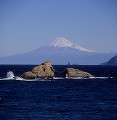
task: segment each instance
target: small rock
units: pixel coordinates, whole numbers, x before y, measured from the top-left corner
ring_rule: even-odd
[[[82,71],[78,69],[71,68],[67,68],[64,73],[64,77],[65,77],[71,78],[80,77],[84,78],[95,77],[87,72]]]

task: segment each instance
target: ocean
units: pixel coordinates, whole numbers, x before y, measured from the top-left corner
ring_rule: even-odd
[[[90,66],[92,65],[68,65],[70,66],[64,65],[55,65],[53,66],[56,71],[55,74],[56,77],[53,79],[44,79],[24,80],[20,79],[22,78],[17,77],[23,73],[32,69],[36,65],[0,65],[0,120],[117,120],[117,66],[106,66],[96,65]],[[96,78],[85,79],[81,78],[68,79],[62,77],[65,69],[71,67],[76,68],[93,74]],[[14,79],[14,75],[16,78]]]

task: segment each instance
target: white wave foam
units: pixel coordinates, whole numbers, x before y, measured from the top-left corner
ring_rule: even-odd
[[[103,79],[114,78],[112,77],[91,77],[87,78],[79,77],[72,77],[70,78],[66,77],[66,79]],[[62,79],[63,79],[63,78],[62,77]]]
[[[6,78],[1,78],[0,80],[23,80],[23,78],[13,75],[15,74],[11,71],[9,71],[8,73],[7,71]]]
[[[17,76],[16,78],[15,76],[15,80],[25,80],[22,78]]]
[[[14,79],[15,77],[13,72],[12,71],[8,71],[10,72],[7,72],[6,79]]]
[[[112,78],[114,77],[90,77],[90,79],[105,79]]]
[[[52,79],[65,79],[62,77],[55,77]]]
[[[37,78],[35,79],[22,79],[22,81],[30,81],[28,82],[33,81],[52,81],[52,79],[43,79]]]
[[[7,72],[7,73],[5,78],[1,78],[0,80],[10,80],[15,78],[14,73],[11,71]]]

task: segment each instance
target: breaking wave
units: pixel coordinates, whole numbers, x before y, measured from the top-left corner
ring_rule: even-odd
[[[1,80],[23,80],[23,78],[17,76],[16,77],[12,71],[8,71],[5,78],[0,79]]]
[[[8,71],[10,72],[7,72],[6,79],[14,79],[15,77],[13,72],[12,71]]]

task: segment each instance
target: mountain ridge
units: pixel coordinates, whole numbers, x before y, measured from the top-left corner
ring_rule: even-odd
[[[103,65],[117,65],[117,55],[114,55],[116,56],[112,57],[109,61],[104,63]]]
[[[58,42],[55,38],[55,41],[53,43],[51,42],[48,44],[32,51],[26,53],[14,55],[13,56],[1,57],[0,58],[0,63],[3,64],[39,64],[43,62],[49,60],[47,61],[52,61],[53,64],[64,65],[68,63],[69,62],[73,64],[75,63],[82,65],[96,65],[108,60],[109,59],[115,55],[116,55],[115,53],[111,54],[112,53],[107,54],[103,54],[94,52],[90,52],[86,50],[84,50],[85,48],[82,50],[79,49],[79,46],[74,44],[69,41],[59,39]],[[75,48],[78,47],[77,49]]]

